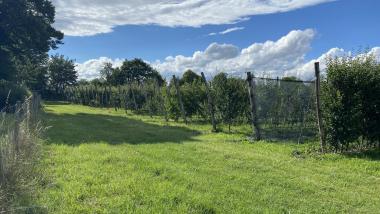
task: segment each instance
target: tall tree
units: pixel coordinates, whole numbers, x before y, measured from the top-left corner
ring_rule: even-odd
[[[54,89],[57,94],[62,93],[67,86],[73,85],[76,83],[77,79],[77,71],[75,70],[75,66],[74,61],[66,58],[62,55],[56,55],[51,57],[51,59],[48,64],[48,73],[50,86]]]
[[[189,70],[186,71],[183,75],[180,81],[181,86],[182,85],[186,83],[193,84],[191,83],[197,82],[201,82],[201,76],[197,74],[193,71],[189,69]]]
[[[122,84],[129,83],[133,82],[142,83],[145,81],[153,80],[157,80],[161,85],[164,81],[161,75],[147,63],[140,59],[135,59],[130,61],[126,60],[124,61],[122,66],[120,68],[120,75],[119,73],[120,78],[117,78],[123,80]]]
[[[108,82],[111,82],[111,79],[115,69],[113,67],[112,63],[108,62],[107,62],[103,64],[103,68],[100,70],[100,74],[101,78],[102,79]]]
[[[47,52],[51,49],[56,49],[58,44],[61,44],[61,40],[63,39],[63,34],[52,27],[55,16],[55,9],[50,0],[0,0],[0,79],[11,80],[17,82],[25,82],[30,75],[22,75],[18,74],[19,70],[17,66],[27,61],[35,65],[39,65],[48,58]]]

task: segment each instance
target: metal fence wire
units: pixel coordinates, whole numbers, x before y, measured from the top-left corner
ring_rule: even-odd
[[[303,81],[285,78],[278,79],[251,77],[253,81],[254,89],[250,90],[251,84],[243,79],[235,79],[231,94],[239,94],[239,99],[232,95],[228,97],[232,100],[225,100],[222,102],[238,102],[240,106],[238,116],[233,119],[233,125],[240,125],[249,124],[256,118],[255,122],[261,131],[262,139],[285,140],[296,140],[300,142],[310,138],[315,138],[318,133],[318,129],[316,125],[315,97],[316,99],[315,81]],[[173,110],[178,111],[175,118],[181,117],[185,122],[189,121],[196,122],[197,120],[212,121],[209,102],[213,100],[215,104],[216,100],[227,99],[223,93],[218,93],[219,88],[214,88],[213,81],[208,82],[204,79],[204,83],[188,84],[178,86],[170,84],[161,87],[154,83],[150,84],[139,84],[133,83],[121,86],[113,86],[105,85],[101,86],[91,85],[70,87],[65,90],[65,96],[68,102],[96,107],[100,107],[130,110],[138,112],[148,113],[151,115],[162,115],[167,120],[169,115],[173,115]],[[225,111],[221,110],[217,105],[214,105],[215,118],[219,125],[225,122]],[[256,113],[252,114],[252,105],[250,106],[252,99],[249,95],[254,94],[255,109]],[[207,82],[206,87],[203,84]]]
[[[262,132],[262,137],[265,139],[288,139],[297,140],[301,143],[304,139],[316,137],[317,133],[317,129],[315,115],[315,87],[314,82],[310,81],[287,80],[263,78],[254,78],[255,84],[255,89],[258,122]]]

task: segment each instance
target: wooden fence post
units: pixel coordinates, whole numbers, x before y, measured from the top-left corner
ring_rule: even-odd
[[[205,85],[206,86],[206,90],[208,99],[208,107],[211,118],[212,126],[212,130],[213,132],[217,132],[216,122],[214,114],[214,106],[212,97],[210,87],[207,80],[206,80],[205,76],[203,72],[201,72],[202,78]]]
[[[187,122],[184,106],[183,104],[181,95],[179,85],[177,80],[174,74],[173,76],[173,80],[175,85],[177,96],[178,101],[180,106],[181,114],[182,112],[182,117],[185,123],[187,124]]]
[[[251,107],[252,126],[255,136],[256,140],[261,140],[261,134],[259,125],[258,121],[257,112],[257,108],[255,96],[255,83],[254,78],[251,73],[252,72],[247,72],[247,80],[249,88],[249,95]]]
[[[323,124],[321,112],[320,103],[320,71],[319,62],[315,62],[315,74],[316,78],[315,82],[316,98],[316,110],[317,122],[319,131],[320,139],[320,144],[322,153],[324,153],[325,148],[324,135]]]

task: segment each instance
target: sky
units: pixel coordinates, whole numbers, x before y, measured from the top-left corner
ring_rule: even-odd
[[[376,0],[128,0],[52,0],[56,8],[56,20],[55,27],[65,33],[64,44],[50,54],[60,53],[76,61],[80,79],[91,79],[99,77],[99,71],[105,62],[111,62],[115,67],[120,65],[124,59],[140,58],[149,63],[165,77],[169,77],[173,74],[180,76],[186,69],[191,69],[198,73],[203,72],[210,78],[220,72],[242,77],[246,71],[252,71],[257,76],[295,76],[301,79],[309,80],[313,79],[313,63],[320,60],[323,69],[325,65],[325,58],[353,54],[359,51],[367,50],[380,60],[380,29],[378,25],[380,18],[380,1]]]

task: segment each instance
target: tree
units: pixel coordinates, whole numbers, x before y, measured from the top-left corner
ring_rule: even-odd
[[[362,146],[372,147],[377,143],[380,148],[380,113],[379,109],[380,103],[380,64],[373,55],[362,54],[355,57],[348,57],[329,59],[327,65],[327,78],[322,82],[321,93],[323,112],[327,142],[337,150],[348,150],[352,144],[360,142]]]
[[[38,91],[43,94],[47,87],[48,82],[47,69],[48,59],[47,59],[37,64],[32,62],[28,60],[25,60],[22,64],[18,62],[16,66],[18,71],[17,75],[17,79],[21,79],[25,86],[34,91]]]
[[[35,65],[41,65],[43,61],[48,58],[47,52],[51,49],[56,49],[58,44],[62,44],[63,34],[52,27],[55,16],[55,8],[49,0],[1,0],[0,5],[0,79],[4,79],[21,83],[26,81],[28,76],[24,75],[18,75],[18,69],[17,65],[23,64],[27,61]],[[41,77],[39,73],[37,76]]]
[[[186,83],[193,84],[191,83],[197,82],[201,82],[201,76],[200,76],[191,70],[190,69],[186,71],[183,75],[180,81],[180,85],[182,85]]]
[[[156,80],[159,82],[160,86],[164,81],[161,75],[154,69],[151,66],[140,59],[135,59],[130,61],[126,60],[124,61],[122,66],[120,68],[119,78],[122,84],[136,82],[140,84],[144,82],[145,81],[152,80]]]
[[[100,73],[101,79],[105,80],[107,82],[111,82],[111,79],[115,69],[111,66],[113,66],[112,63],[107,62],[105,63],[104,63],[103,67],[100,71]]]
[[[218,111],[223,122],[227,123],[229,127],[229,132],[232,124],[239,116],[245,115],[244,114],[249,105],[248,100],[248,96],[247,91],[245,87],[245,83],[243,80],[234,78],[228,78],[225,73],[220,73],[214,77],[212,83],[215,99],[215,103]]]
[[[77,75],[77,71],[75,70],[75,66],[74,61],[64,57],[63,55],[56,55],[51,57],[51,59],[48,64],[48,69],[49,83],[50,85],[55,91],[58,94],[62,93],[67,86],[70,86],[75,84],[78,76]]]

